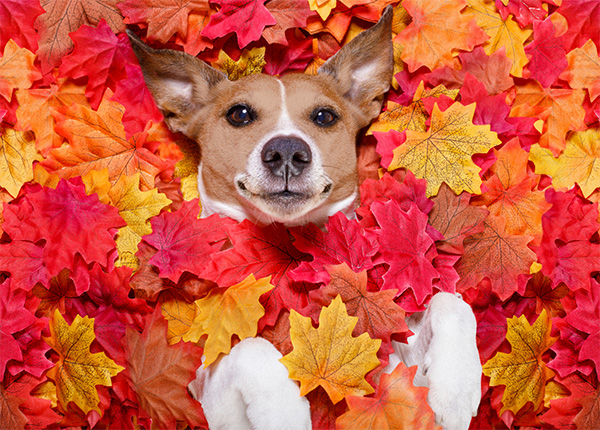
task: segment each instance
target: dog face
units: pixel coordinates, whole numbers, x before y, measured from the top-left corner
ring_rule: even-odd
[[[287,225],[303,224],[310,221],[322,225],[329,215],[341,210],[351,212],[357,194],[356,136],[380,111],[384,93],[389,89],[393,66],[391,39],[392,8],[387,8],[378,24],[359,35],[322,66],[316,76],[292,74],[281,77],[252,75],[233,82],[195,57],[176,51],[151,49],[130,33],[133,48],[140,62],[146,82],[171,130],[183,133],[199,143],[201,151],[198,186],[205,216],[215,213],[241,220],[246,218],[259,223],[281,222]]]

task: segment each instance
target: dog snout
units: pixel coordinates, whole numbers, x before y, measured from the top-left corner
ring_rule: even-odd
[[[311,164],[312,160],[312,154],[310,148],[307,143],[298,138],[292,137],[276,137],[267,142],[264,146],[261,153],[262,162],[274,175],[287,179],[292,176],[297,176],[301,174],[305,168]]]

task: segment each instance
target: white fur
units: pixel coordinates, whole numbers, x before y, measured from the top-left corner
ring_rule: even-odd
[[[164,85],[169,88],[171,95],[187,100],[191,100],[193,93],[193,83],[174,79],[164,78]]]

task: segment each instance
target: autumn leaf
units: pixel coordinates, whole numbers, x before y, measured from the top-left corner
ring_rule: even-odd
[[[535,260],[535,254],[526,246],[532,240],[532,236],[517,236],[506,234],[504,220],[500,217],[488,217],[484,222],[484,231],[467,237],[464,242],[465,253],[455,266],[460,278],[457,284],[457,289],[462,292],[470,288],[475,288],[483,278],[488,277],[491,283],[492,290],[496,292],[502,300],[506,300],[515,292],[519,290],[518,275],[523,274],[528,274],[530,266]]]
[[[197,308],[195,317],[189,330],[182,337],[184,341],[198,342],[201,337],[207,335],[204,351],[205,358],[203,366],[208,367],[222,354],[229,354],[231,347],[232,335],[237,335],[240,340],[256,336],[258,320],[264,315],[265,311],[259,301],[260,296],[274,288],[270,283],[270,277],[257,279],[253,275],[249,275],[243,282],[224,288],[212,289],[207,296],[195,302]]]
[[[68,33],[75,31],[85,24],[95,27],[102,18],[106,21],[114,33],[118,33],[124,30],[123,18],[117,7],[118,0],[40,0],[41,7],[47,12],[38,17],[35,23],[35,28],[40,34],[38,54],[40,58],[42,73],[46,74],[59,64],[62,56],[68,53],[74,45]]]
[[[293,28],[301,28],[306,26],[308,17],[312,14],[308,2],[289,0],[270,0],[265,5],[270,13],[276,21],[275,25],[266,27],[263,32],[262,35],[269,44],[287,44],[286,35],[286,30]]]
[[[0,3],[0,22],[2,22],[0,29],[0,47],[5,46],[8,41],[12,39],[16,44],[33,52],[37,51],[39,34],[34,30],[34,23],[37,17],[44,12],[37,0],[5,0]]]
[[[50,325],[50,336],[43,339],[59,354],[59,360],[47,373],[48,377],[55,381],[57,388],[58,398],[63,408],[67,409],[67,404],[72,401],[86,413],[92,410],[101,413],[96,385],[112,386],[111,378],[125,368],[117,365],[102,352],[98,353],[90,353],[90,345],[95,340],[94,327],[94,319],[77,315],[70,326],[57,309],[56,310]]]
[[[399,363],[391,374],[383,373],[375,397],[364,397],[350,396],[346,398],[349,410],[336,420],[336,428],[341,429],[384,430],[400,429],[411,430],[427,430],[437,428],[434,414],[427,402],[428,388],[413,386],[413,380],[417,370],[417,365],[407,368],[403,363]]]
[[[156,175],[165,169],[166,163],[144,147],[146,133],[140,133],[127,140],[121,119],[123,114],[123,108],[120,104],[105,99],[100,105],[96,112],[81,105],[75,104],[68,107],[55,109],[56,131],[68,139],[69,145],[52,150],[50,155],[43,164],[52,171],[63,177],[70,177],[82,175],[91,170],[101,170],[108,167],[110,181],[115,184],[122,175],[130,176],[139,171],[142,187],[146,190],[154,188],[154,180]]]
[[[461,14],[460,10],[464,8],[465,2],[461,0],[428,1],[405,0],[402,5],[414,20],[396,36],[394,41],[404,46],[401,58],[408,66],[409,71],[412,72],[424,65],[431,70],[452,63],[452,50],[457,49],[469,51],[486,39],[485,34],[477,27],[472,19]]]
[[[433,109],[431,119],[431,126],[427,132],[422,132],[406,130],[406,140],[393,151],[393,158],[387,170],[406,168],[411,170],[415,177],[427,179],[427,196],[436,195],[442,182],[446,182],[456,194],[465,191],[476,194],[480,193],[481,180],[479,176],[480,168],[473,163],[471,156],[476,153],[484,153],[501,143],[495,133],[490,131],[490,125],[473,125],[472,120],[476,105],[463,106],[458,103],[453,104],[446,111],[441,112],[436,103]]]
[[[0,266],[2,270],[11,274],[11,279],[15,286],[26,291],[30,290],[39,282],[45,285],[50,277],[47,269],[44,263],[43,247],[30,241],[18,240],[10,241],[12,242],[0,244]]]
[[[533,28],[534,41],[525,47],[525,53],[529,59],[528,70],[531,78],[535,79],[542,84],[543,87],[547,88],[555,82],[558,77],[567,67],[567,60],[565,50],[562,45],[562,40],[555,36],[555,28],[550,18],[543,21],[534,21]]]
[[[78,297],[75,286],[68,269],[64,269],[56,276],[51,278],[47,288],[40,284],[33,286],[32,293],[41,300],[36,311],[36,315],[51,318],[57,309],[62,314],[67,314],[67,302]]]
[[[466,16],[475,18],[477,24],[490,38],[483,43],[486,54],[491,55],[499,49],[504,46],[506,55],[513,62],[511,70],[512,76],[521,77],[523,68],[528,62],[523,46],[525,41],[531,36],[533,30],[527,29],[522,29],[510,16],[504,20],[497,11],[493,2],[488,0],[467,0],[468,7],[465,11]]]
[[[290,319],[291,327],[290,332],[294,350],[280,360],[289,370],[290,378],[300,381],[301,395],[305,395],[320,385],[325,389],[334,404],[349,395],[365,395],[374,391],[364,378],[365,374],[379,365],[376,355],[382,341],[378,339],[372,340],[366,332],[355,338],[351,334],[357,321],[357,317],[349,317],[340,296],[333,300],[329,306],[322,309],[319,319],[319,328],[313,329],[310,318],[303,317],[295,311],[291,310]]]
[[[597,47],[592,40],[588,40],[581,48],[577,48],[570,52],[567,56],[568,65],[566,71],[560,75],[560,78],[566,80],[573,89],[587,89],[591,100],[594,101],[600,94],[600,59],[598,55]]]
[[[570,291],[565,284],[560,284],[554,288],[552,286],[552,280],[544,275],[540,272],[535,272],[527,283],[525,292],[523,294],[523,298],[530,298],[535,300],[535,313],[539,315],[544,308],[551,318],[567,316],[565,310],[561,302],[562,299],[568,295]]]
[[[582,410],[578,413],[574,420],[574,423],[578,429],[593,429],[600,420],[600,386],[594,393],[589,396],[579,399],[581,406],[583,406]]]
[[[337,5],[337,0],[307,0],[310,7],[310,10],[315,11],[319,14],[320,18],[324,21],[328,18],[331,12]]]
[[[35,141],[32,133],[17,131],[0,124],[0,186],[6,189],[13,197],[17,196],[23,184],[33,179],[33,162],[41,159],[35,148]]]
[[[173,1],[169,0],[146,0],[142,1],[132,0],[118,2],[118,7],[131,24],[139,23],[148,25],[148,38],[155,39],[163,43],[167,43],[172,36],[176,33],[183,37],[187,36],[188,28],[188,16],[192,11],[199,12],[209,11],[209,5],[207,0],[188,0],[184,1],[180,0]]]
[[[8,429],[18,429],[25,428],[28,423],[28,419],[18,407],[25,402],[22,398],[12,395],[6,391],[4,387],[0,385],[0,427]]]
[[[572,188],[576,182],[581,189],[585,197],[589,197],[600,185],[600,132],[596,129],[589,129],[585,131],[570,134],[563,152],[556,159],[551,151],[538,145],[531,146],[530,157],[534,164],[536,173],[549,175],[552,179],[553,186],[557,189]]]
[[[14,89],[29,89],[34,81],[41,78],[41,75],[34,65],[35,55],[30,51],[24,48],[20,48],[10,39],[4,49],[3,55],[0,59],[0,96],[4,97],[7,101],[11,101],[12,97],[12,93]]]
[[[265,66],[265,47],[258,47],[250,50],[244,50],[239,58],[236,62],[228,56],[224,51],[220,51],[218,60],[213,65],[227,74],[229,80],[234,81],[252,74],[260,74]]]
[[[197,314],[197,308],[196,304],[187,300],[183,297],[170,290],[161,294],[159,299],[162,315],[168,323],[168,329],[167,338],[169,345],[177,344],[189,330]]]
[[[544,388],[547,382],[555,373],[547,367],[542,357],[545,352],[557,339],[550,336],[552,323],[544,309],[534,324],[530,325],[524,315],[507,319],[508,327],[506,338],[511,343],[511,350],[510,354],[499,352],[483,366],[483,373],[490,378],[490,386],[505,385],[505,390],[502,399],[503,406],[499,413],[501,416],[504,411],[509,410],[516,414],[528,401],[532,402],[535,410],[540,406],[544,396]]]
[[[201,364],[202,353],[200,348],[190,343],[181,342],[169,347],[167,340],[167,323],[163,318],[159,310],[148,316],[144,325],[144,331],[140,333],[128,326],[124,342],[130,383],[136,395],[140,406],[152,419],[158,428],[176,428],[176,421],[181,420],[186,422],[193,426],[206,426],[206,422],[199,403],[192,399],[187,390],[187,386],[195,377],[195,371]]]

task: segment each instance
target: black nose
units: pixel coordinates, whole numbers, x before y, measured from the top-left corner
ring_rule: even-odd
[[[310,148],[303,140],[293,137],[276,137],[267,142],[263,148],[261,154],[263,164],[270,169],[273,174],[287,179],[292,176],[299,176],[305,168],[309,166],[312,160],[312,156]]]

